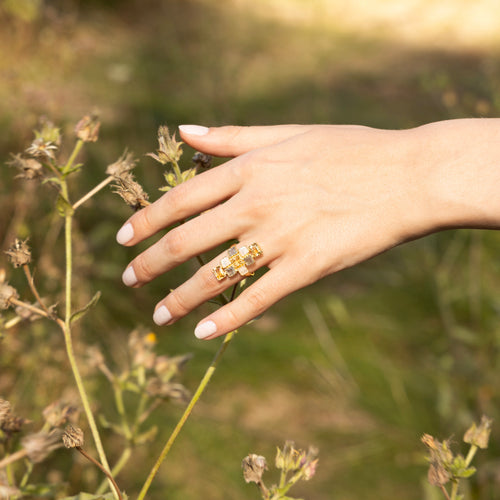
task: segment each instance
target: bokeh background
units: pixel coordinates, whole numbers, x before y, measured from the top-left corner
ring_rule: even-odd
[[[49,188],[14,180],[14,172],[5,165],[10,153],[25,149],[41,116],[51,118],[70,139],[75,123],[87,112],[97,111],[102,121],[100,141],[87,147],[75,192],[84,193],[103,178],[105,168],[127,148],[142,158],[135,174],[155,199],[163,173],[145,153],[156,149],[156,127],[166,123],[173,130],[181,123],[204,124],[353,123],[386,128],[406,128],[441,119],[498,116],[500,101],[500,3],[494,0],[152,0],[0,0],[0,62],[0,240],[5,251],[15,236],[30,237],[45,294],[57,293],[62,247],[39,228],[56,225],[49,214],[55,198]],[[295,490],[297,496],[309,499],[440,499],[426,484],[426,464],[420,437],[425,431],[443,439],[451,436],[459,449],[463,431],[484,412],[495,419],[491,448],[478,457],[479,471],[466,498],[500,499],[499,389],[500,315],[500,235],[492,231],[450,231],[404,245],[355,268],[337,274],[282,301],[257,322],[241,330],[225,356],[211,384],[154,483],[150,499],[258,499],[257,489],[242,480],[240,460],[251,451],[273,459],[275,448],[289,438],[304,448],[311,444],[320,449],[320,464],[316,477]],[[82,301],[100,289],[104,295],[95,311],[83,321],[78,332],[81,343],[100,343],[112,359],[119,358],[129,332],[138,325],[158,334],[158,352],[194,354],[182,381],[193,390],[220,343],[199,341],[192,334],[194,325],[212,306],[208,304],[174,326],[158,329],[150,319],[156,302],[197,268],[190,262],[141,290],[126,290],[120,282],[121,271],[137,250],[118,249],[113,236],[130,212],[110,191],[97,195],[79,214],[77,248],[78,291]],[[20,328],[0,342],[0,394],[36,420],[43,406],[66,392],[69,377],[58,337],[47,324],[27,333]],[[165,404],[155,415],[160,434],[153,444],[137,449],[129,467],[117,480],[133,497],[183,408]],[[69,492],[98,481],[76,459],[69,469]],[[90,382],[98,410],[105,410],[110,391],[99,380]],[[59,480],[57,457],[52,465],[39,466],[40,477],[49,470],[51,481]],[[112,436],[106,442],[112,462],[122,444]],[[20,279],[8,269],[11,283]]]

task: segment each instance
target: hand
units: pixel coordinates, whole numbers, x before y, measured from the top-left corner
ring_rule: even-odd
[[[172,189],[152,204],[131,217],[118,233],[117,241],[128,246],[136,244],[174,223],[194,215],[198,216],[172,229],[160,240],[134,259],[124,273],[123,280],[128,286],[141,286],[187,260],[232,239],[247,245],[257,241],[265,253],[255,261],[251,271],[266,265],[269,270],[249,286],[233,301],[217,310],[198,324],[195,333],[199,338],[213,338],[238,328],[259,315],[283,297],[330,274],[369,258],[425,230],[426,205],[419,193],[419,178],[410,168],[409,131],[387,131],[355,126],[292,126],[266,127],[227,127],[206,129],[198,126],[181,126],[181,139],[200,151],[233,159]],[[220,263],[221,255],[198,270],[193,276],[170,293],[157,305],[153,318],[159,324],[173,323],[204,302],[224,291],[238,281],[238,275],[218,282],[211,270]]]

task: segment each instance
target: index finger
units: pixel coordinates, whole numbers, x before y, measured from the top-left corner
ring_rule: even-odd
[[[241,182],[233,166],[239,159],[233,159],[222,165],[197,175],[193,178],[172,188],[153,203],[135,214],[121,227],[116,236],[117,242],[123,245],[131,246],[151,236],[159,231],[179,221],[213,207],[231,197],[241,188]]]

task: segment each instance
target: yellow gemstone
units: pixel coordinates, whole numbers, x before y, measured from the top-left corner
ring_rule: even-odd
[[[226,273],[224,271],[221,267],[222,266],[218,266],[213,269],[214,276],[215,274],[216,279],[220,281],[226,277]]]

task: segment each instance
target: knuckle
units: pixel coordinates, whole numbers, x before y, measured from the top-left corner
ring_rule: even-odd
[[[139,281],[149,281],[154,278],[154,273],[152,269],[148,260],[142,256],[138,256],[133,263],[133,268],[136,275]]]
[[[167,193],[166,198],[168,201],[168,205],[171,210],[175,212],[177,207],[181,206],[184,198],[185,198],[187,192],[186,183],[181,183],[173,188]]]
[[[174,290],[170,294],[167,299],[168,303],[168,309],[177,317],[183,316],[187,314],[191,309],[188,304],[186,300],[179,291]]]
[[[203,268],[198,271],[198,277],[197,275],[200,290],[206,292],[213,293],[217,292],[220,288],[219,284],[213,273],[211,268]]]
[[[173,229],[162,239],[164,250],[168,255],[169,259],[171,259],[177,263],[182,261],[185,252],[186,244],[186,233],[182,226]]]
[[[245,294],[245,298],[250,306],[253,315],[258,315],[264,312],[267,308],[267,299],[265,291],[259,286],[253,285],[252,287],[248,288]]]

